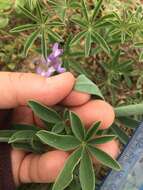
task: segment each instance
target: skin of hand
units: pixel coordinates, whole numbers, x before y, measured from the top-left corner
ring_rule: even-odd
[[[53,77],[47,78],[34,74],[28,73],[22,73],[0,72],[0,106],[1,114],[7,110],[12,108],[12,112],[11,123],[36,124],[42,128],[40,120],[36,118],[33,114],[31,110],[26,106],[29,99],[37,100],[44,104],[48,106],[53,106],[59,104],[69,107],[72,111],[76,112],[84,123],[88,129],[94,121],[101,121],[101,128],[106,129],[113,123],[115,115],[113,109],[107,102],[100,100],[91,100],[90,95],[82,93],[76,92],[72,90],[75,83],[75,78],[71,73],[67,72]],[[11,154],[12,166],[13,174],[15,182],[18,186],[21,183],[43,183],[54,182],[57,176],[63,167],[65,162],[69,155],[69,153],[57,150],[50,151],[41,155],[29,153],[24,152],[19,150],[13,149]],[[113,141],[108,143],[100,145],[99,144],[99,148],[103,150],[114,158],[116,158],[119,152],[118,143],[115,141]],[[97,163],[96,158],[93,158],[94,162]]]

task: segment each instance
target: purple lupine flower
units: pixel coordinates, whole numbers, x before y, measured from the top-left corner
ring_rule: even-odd
[[[49,77],[55,72],[60,73],[62,73],[66,71],[65,68],[62,67],[62,62],[60,58],[60,57],[63,53],[63,49],[59,49],[59,45],[60,44],[56,43],[53,45],[52,52],[46,59],[42,57],[40,63],[40,64],[36,71],[37,73],[38,74],[42,76]]]

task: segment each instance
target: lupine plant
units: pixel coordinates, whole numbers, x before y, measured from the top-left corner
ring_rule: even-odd
[[[96,173],[92,160],[93,156],[102,164],[116,170],[122,169],[119,163],[104,152],[98,149],[98,145],[108,142],[114,139],[119,139],[121,143],[125,145],[129,140],[128,130],[130,131],[136,128],[143,113],[143,103],[141,102],[143,97],[142,88],[142,82],[143,74],[141,64],[143,60],[143,54],[142,50],[143,46],[143,7],[140,0],[136,0],[131,3],[128,0],[125,2],[118,0],[25,0],[20,0],[10,1],[0,0],[0,34],[5,34],[16,39],[14,47],[18,45],[16,40],[20,39],[20,43],[23,47],[23,52],[20,47],[19,62],[24,59],[28,59],[31,54],[37,56],[31,61],[34,65],[34,72],[45,77],[49,77],[53,75],[67,71],[74,73],[77,78],[74,90],[90,94],[97,99],[108,99],[114,107],[116,118],[114,124],[107,130],[100,130],[100,121],[96,122],[86,131],[81,120],[75,113],[63,108],[59,111],[45,106],[40,103],[30,99],[28,105],[37,116],[41,119],[45,127],[42,131],[36,126],[14,124],[11,131],[0,131],[0,141],[10,143],[13,147],[31,152],[38,153],[46,152],[52,148],[67,151],[71,153],[63,169],[57,178],[55,184],[49,184],[47,188],[54,190],[94,190],[98,184]],[[6,44],[0,52],[0,63],[7,59],[9,52],[13,51]],[[13,18],[17,18],[17,16],[21,18],[22,25],[18,21],[13,23]],[[130,91],[136,93],[135,102],[130,96]],[[8,26],[8,32],[1,29]],[[125,99],[120,91],[125,91]],[[127,95],[125,89],[129,89]],[[124,130],[119,126],[124,126]],[[36,188],[41,188],[37,184]],[[13,68],[19,68],[17,65]],[[43,184],[42,188],[46,188]],[[10,69],[14,67],[7,67]]]

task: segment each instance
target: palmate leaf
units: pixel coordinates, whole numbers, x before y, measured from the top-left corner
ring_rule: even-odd
[[[104,165],[109,167],[110,168],[111,168],[118,171],[122,169],[121,168],[120,164],[109,155],[103,151],[99,149],[89,145],[88,148],[88,149],[91,153],[94,157],[95,156],[98,161]]]
[[[27,40],[24,46],[24,54],[26,57],[29,50],[35,41],[38,37],[40,32],[39,28],[38,30],[37,30],[30,35]]]
[[[92,41],[91,38],[91,33],[89,32],[87,32],[85,39],[85,56],[88,57],[90,53]]]
[[[85,148],[82,154],[81,162],[80,163],[79,176],[82,189],[83,190],[94,190],[95,188],[95,175],[92,161],[89,154]]]
[[[10,137],[10,138],[8,142],[8,143],[21,142],[30,142],[32,138],[36,133],[38,131],[33,130],[35,131],[31,130],[21,130],[16,132]]]
[[[78,79],[77,77],[76,83],[74,89],[75,90],[81,92],[87,93],[92,95],[96,95],[98,97],[102,99],[104,99],[104,98],[101,92],[96,84],[95,84],[89,79],[84,75],[79,75]]]
[[[59,114],[52,109],[45,106],[35,101],[32,101],[32,100],[28,102],[28,104],[36,115],[41,119],[44,121],[51,123],[55,123],[54,124],[58,122],[61,122],[61,118]]]
[[[93,145],[102,144],[109,142],[115,139],[117,136],[113,135],[103,135],[99,137],[97,136],[96,138],[92,139],[89,141],[88,142],[88,143]]]
[[[76,148],[80,145],[80,143],[74,136],[66,135],[60,135],[52,132],[44,131],[46,130],[42,130],[40,131],[35,135],[43,142],[43,143],[55,148],[61,150],[67,151],[72,150]]]
[[[75,137],[81,141],[84,140],[85,134],[85,129],[83,125],[83,124],[80,119],[74,112],[70,112],[70,117],[72,132],[74,133]]]
[[[92,34],[92,37],[95,42],[99,44],[102,49],[109,55],[111,55],[111,52],[109,47],[107,43],[104,39],[99,33],[94,31]]]
[[[86,141],[90,141],[88,140],[92,139],[93,136],[96,135],[96,134],[100,127],[101,122],[95,122],[88,130],[86,134],[86,138],[85,136]]]
[[[15,33],[22,32],[28,30],[36,29],[38,26],[38,24],[24,24],[26,25],[22,25],[14,28],[10,30],[11,33]]]
[[[63,190],[70,184],[73,179],[73,172],[76,167],[80,161],[81,158],[82,148],[80,148],[78,149],[71,154],[71,155],[66,162],[64,168],[59,175],[56,180],[54,185],[53,186],[52,190]]]

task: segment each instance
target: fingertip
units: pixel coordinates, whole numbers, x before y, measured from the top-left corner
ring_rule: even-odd
[[[97,121],[101,121],[101,127],[102,129],[106,129],[111,126],[114,120],[115,116],[114,110],[113,109],[111,105],[106,102],[102,100],[92,100],[83,105],[78,107],[71,108],[71,110],[77,113],[87,128],[89,128],[93,123]]]
[[[63,105],[68,106],[72,106],[70,107],[75,106],[79,106],[84,104],[90,100],[91,97],[92,96],[86,93],[84,93],[78,92],[73,90],[62,102]]]
[[[64,166],[65,163],[69,155],[68,153],[62,151],[56,150],[54,151],[53,151],[43,154],[40,158],[38,164],[38,171],[40,179],[40,182],[43,183],[47,183],[47,182],[49,183],[54,182],[60,172]]]

